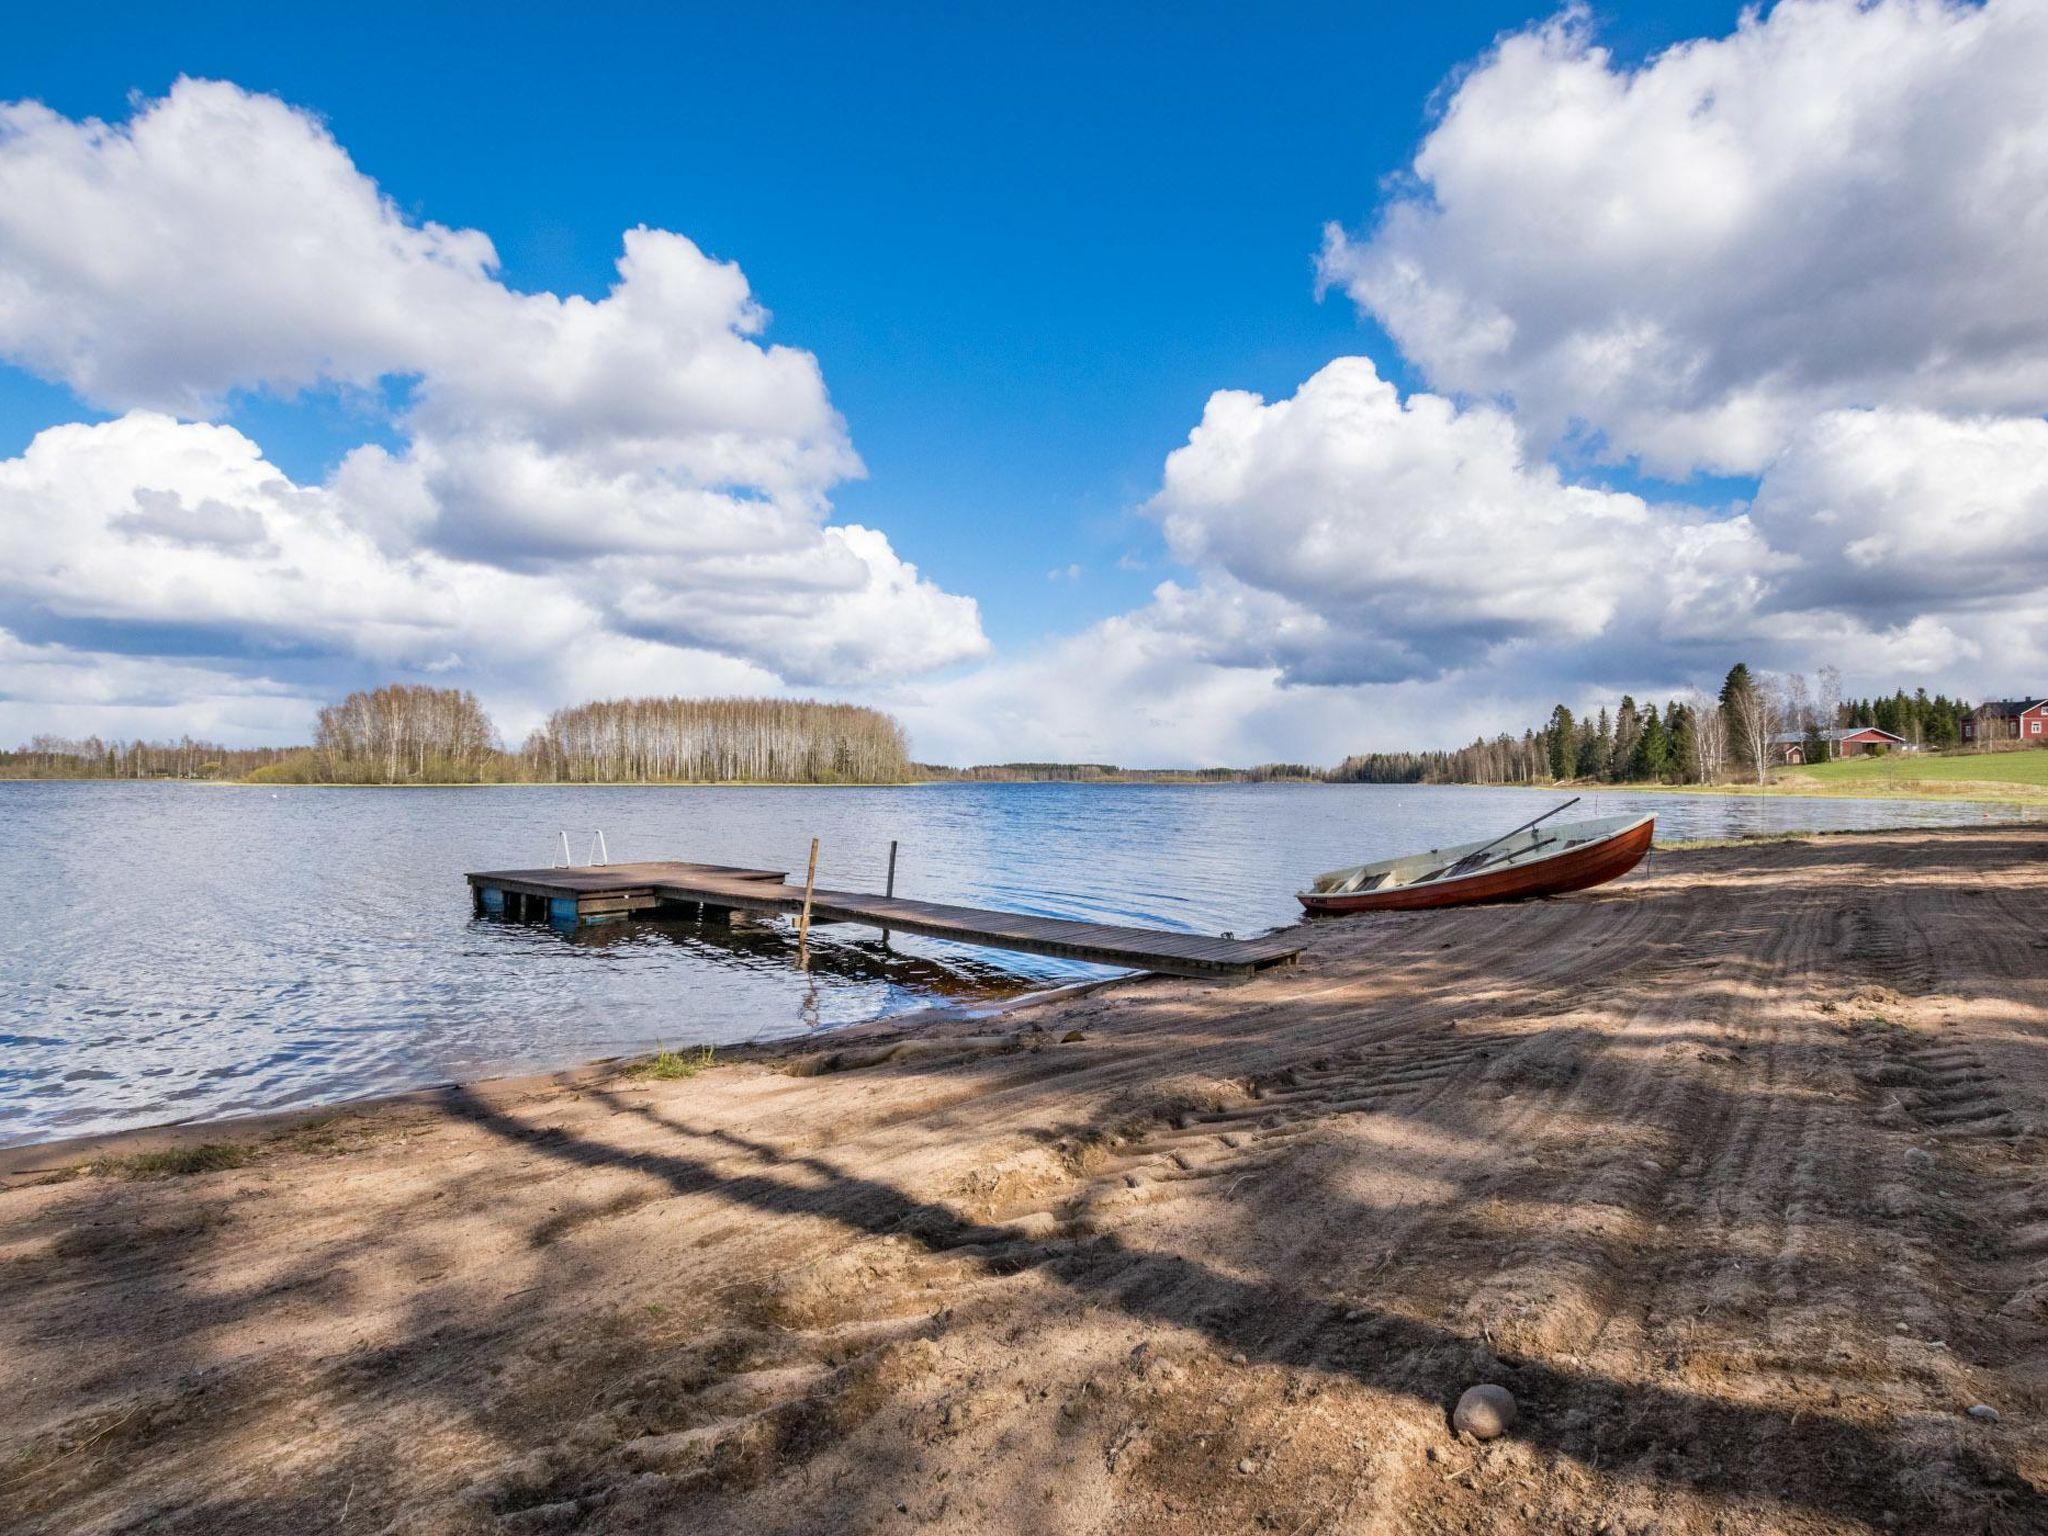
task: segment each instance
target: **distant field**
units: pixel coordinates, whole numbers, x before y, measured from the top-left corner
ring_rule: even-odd
[[[2048,749],[2030,748],[2010,751],[1948,755],[1926,754],[1899,754],[1880,758],[1857,757],[1781,771],[1787,787],[1809,784],[1816,788],[1860,789],[1921,784],[1949,787],[1967,783],[2027,786],[2048,790]]]

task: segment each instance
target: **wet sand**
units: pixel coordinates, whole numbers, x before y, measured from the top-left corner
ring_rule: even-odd
[[[1669,853],[1614,887],[1550,903],[1320,924],[1302,964],[1235,989],[1152,980],[896,1038],[876,1030],[661,1082],[612,1067],[199,1132],[0,1153],[0,1530],[32,1532],[773,1532],[2044,1531],[2048,1506],[2048,829],[1851,835]],[[71,1171],[92,1159],[232,1138],[245,1164],[172,1178]],[[1476,1380],[1507,1385],[1522,1408],[1514,1433],[1481,1446],[1451,1434],[1448,1406]]]

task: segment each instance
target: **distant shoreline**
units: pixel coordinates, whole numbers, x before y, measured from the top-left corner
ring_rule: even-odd
[[[1793,782],[1775,781],[1769,784],[1676,784],[1634,781],[1568,781],[1553,783],[1384,782],[1301,779],[1226,779],[1190,776],[1091,776],[1083,778],[929,778],[894,781],[675,780],[577,781],[415,781],[403,783],[298,782],[274,783],[244,779],[112,778],[102,776],[4,775],[0,783],[129,784],[170,784],[275,791],[325,789],[381,791],[515,789],[830,789],[861,790],[927,788],[955,785],[1110,787],[1157,786],[1181,788],[1268,787],[1298,786],[1338,790],[1427,788],[1496,789],[1558,793],[1616,793],[1757,799],[1857,799],[2048,808],[2048,790],[2027,783],[1992,780],[1945,780]]]
[[[329,789],[400,790],[424,789],[675,788],[875,789],[921,788],[951,785],[1066,785],[1080,787],[1163,785],[1173,787],[1207,787],[1288,785],[1335,788],[1414,786],[1357,785],[1312,779],[1220,779],[1191,773],[1185,776],[1093,776],[1074,779],[969,777],[907,779],[898,781],[686,780],[573,781],[521,780],[408,781],[401,783],[372,783],[337,781],[265,781],[240,778],[192,779],[170,777],[136,778],[89,775],[0,775],[0,783],[183,784],[270,790]]]
[[[729,780],[705,781],[659,780],[633,781],[550,781],[528,780],[479,781],[412,781],[401,783],[368,783],[337,781],[277,782],[232,778],[114,778],[102,776],[21,775],[0,777],[0,783],[139,784],[167,784],[280,791],[307,789],[391,790],[440,789],[661,788],[893,789],[947,782],[939,780],[873,781],[751,781]]]

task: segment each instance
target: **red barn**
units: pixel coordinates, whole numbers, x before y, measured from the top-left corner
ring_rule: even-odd
[[[1865,754],[1877,749],[1896,750],[1907,745],[1902,737],[1875,727],[1836,728],[1818,734],[1829,743],[1831,757],[1848,757]],[[1789,764],[1803,764],[1806,760],[1807,732],[1785,732],[1773,736],[1771,740],[1780,761]]]
[[[2048,699],[2020,699],[1985,703],[1963,718],[1961,723],[1962,737],[1965,743],[2017,741],[2048,745]]]

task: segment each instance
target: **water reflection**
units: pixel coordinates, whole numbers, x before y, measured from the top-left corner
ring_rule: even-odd
[[[860,925],[813,921],[807,959],[814,978],[889,986],[933,1000],[977,1002],[1000,998],[1017,991],[1018,975],[996,962],[965,953],[949,958],[907,952]],[[649,914],[601,924],[543,924],[565,942],[583,949],[609,951],[647,944],[671,944],[702,964],[742,971],[794,971],[798,958],[796,930],[786,921],[735,914],[733,919]],[[496,923],[508,920],[484,917],[475,921]]]
[[[0,784],[0,1142],[319,1101],[676,1045],[723,1044],[844,1026],[943,1000],[970,1003],[1104,972],[1069,962],[834,926],[815,930],[811,970],[795,969],[795,938],[785,921],[704,922],[663,914],[561,934],[544,926],[474,920],[463,871],[550,863],[564,827],[577,848],[600,826],[617,861],[666,858],[802,870],[812,835],[822,838],[821,887],[880,891],[890,842],[900,840],[899,895],[1056,916],[1245,935],[1298,918],[1292,892],[1316,871],[1506,830],[1548,803],[1524,791],[1387,787],[951,785],[887,790],[518,787],[388,792],[186,784]],[[1598,792],[1584,815],[1656,810],[1662,837],[2010,819],[2010,809],[1903,802],[1650,797]]]

